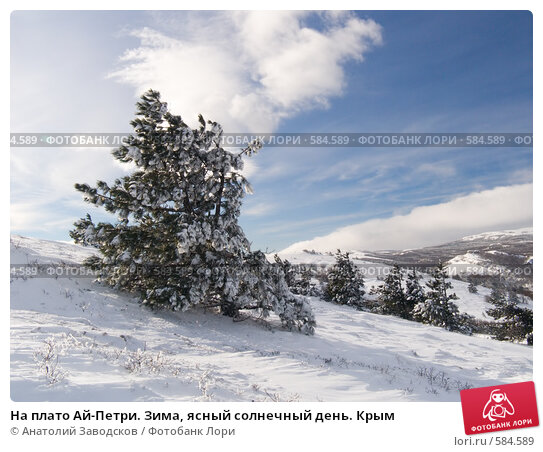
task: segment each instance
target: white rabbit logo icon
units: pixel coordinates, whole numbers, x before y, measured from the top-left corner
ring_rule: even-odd
[[[490,397],[483,410],[483,418],[487,418],[489,421],[493,421],[498,420],[495,418],[504,418],[508,415],[513,415],[515,411],[513,404],[508,400],[506,393],[500,389],[496,389],[491,392]]]

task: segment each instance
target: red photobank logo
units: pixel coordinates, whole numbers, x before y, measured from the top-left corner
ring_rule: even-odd
[[[511,384],[463,390],[460,393],[466,435],[537,426],[539,425],[534,382],[524,382]]]

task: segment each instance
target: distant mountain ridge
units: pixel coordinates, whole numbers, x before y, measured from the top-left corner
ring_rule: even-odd
[[[495,231],[464,237],[458,240],[439,245],[409,250],[399,251],[375,252],[376,257],[387,258],[393,257],[396,262],[404,264],[430,264],[438,261],[447,262],[456,258],[461,255],[472,254],[478,255],[481,259],[496,265],[520,265],[524,264],[533,257],[533,233],[532,228],[524,228],[515,230]]]
[[[515,266],[530,263],[533,259],[533,228],[523,228],[514,230],[492,231],[464,237],[457,240],[439,245],[414,249],[398,250],[370,251],[349,250],[353,259],[366,262],[385,263],[396,263],[406,265],[432,265],[439,261],[446,262],[456,259],[456,263],[475,263],[472,256],[478,256],[480,261],[493,265]],[[317,256],[333,256],[332,252],[324,253],[305,249],[295,260],[302,263],[304,259],[302,255],[307,255],[309,263],[318,260]],[[278,252],[280,256],[288,257],[291,253]],[[465,255],[465,260],[458,258]]]

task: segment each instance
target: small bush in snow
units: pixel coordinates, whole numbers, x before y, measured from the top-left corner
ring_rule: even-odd
[[[138,373],[146,371],[146,372],[158,374],[166,367],[170,365],[170,361],[160,352],[155,355],[144,350],[138,349],[135,351],[125,353],[124,366],[130,373]]]
[[[59,346],[53,337],[52,337],[45,340],[41,349],[34,354],[34,359],[40,369],[44,374],[47,380],[48,384],[53,385],[64,379],[65,373],[61,368],[59,362],[62,351],[61,346]]]

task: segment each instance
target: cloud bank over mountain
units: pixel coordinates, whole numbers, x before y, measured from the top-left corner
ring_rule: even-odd
[[[499,187],[454,198],[448,202],[415,208],[407,214],[381,219],[374,219],[340,228],[327,235],[295,243],[282,251],[295,252],[305,249],[321,251],[333,251],[337,249],[350,250],[373,250],[413,248],[434,245],[457,239],[463,236],[488,231],[531,226],[533,219],[533,187],[532,183]]]

